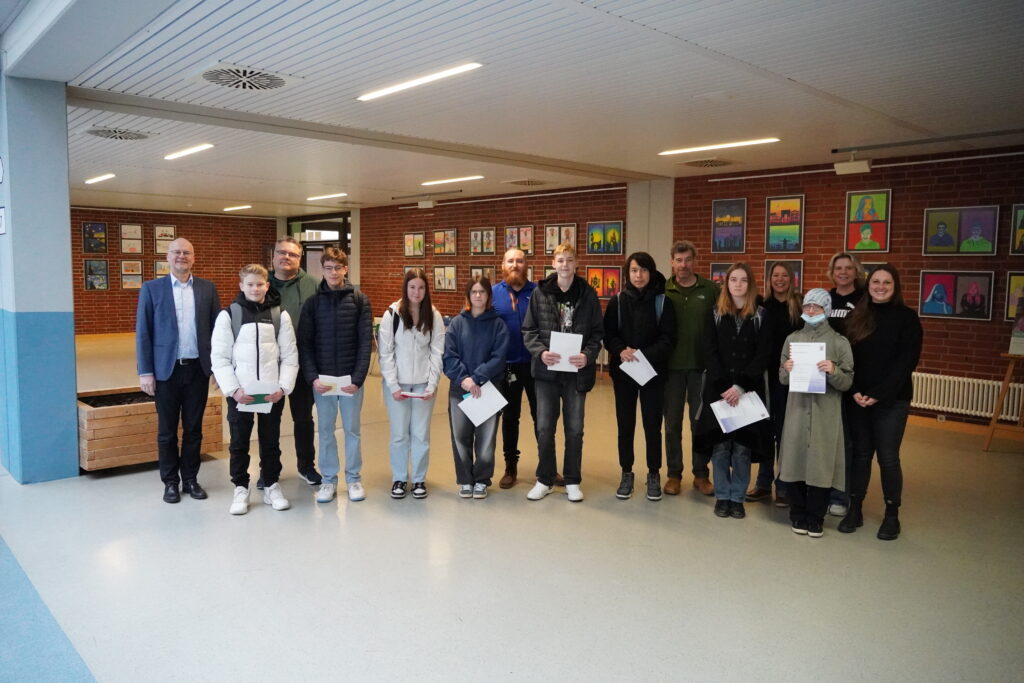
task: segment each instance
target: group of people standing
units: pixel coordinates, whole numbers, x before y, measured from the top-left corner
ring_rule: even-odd
[[[732,264],[722,287],[696,274],[697,248],[682,240],[671,247],[671,278],[659,273],[652,255],[639,251],[626,258],[623,285],[602,313],[596,291],[576,273],[576,252],[568,243],[554,249],[553,273],[538,283],[528,281],[525,253],[511,248],[503,257],[501,282],[475,275],[465,286],[465,309],[447,323],[431,302],[428,276],[418,267],[404,273],[401,295],[382,315],[377,335],[384,398],[390,421],[391,497],[426,498],[432,410],[442,372],[449,379],[448,414],[459,497],[485,499],[495,473],[496,436],[500,423],[505,467],[498,486],[511,489],[519,480],[520,421],[525,393],[532,418],[539,462],[527,499],[539,501],[563,485],[570,502],[582,501],[583,432],[586,395],[594,386],[602,344],[608,353],[618,428],[619,500],[634,494],[634,440],[639,402],[647,468],[644,495],[652,501],[680,493],[683,475],[682,414],[689,412],[693,488],[716,499],[715,515],[743,519],[745,502],[769,499],[789,508],[793,532],[820,537],[826,512],[843,517],[838,530],[851,533],[860,527],[873,458],[877,453],[886,508],[878,538],[897,538],[902,485],[899,451],[912,393],[911,377],[921,350],[921,327],[915,313],[903,304],[898,271],[886,264],[876,268],[866,283],[857,258],[843,251],[829,261],[832,290],[811,289],[801,299],[793,272],[784,262],[773,265],[762,297],[748,264]],[[301,245],[287,236],[275,244],[272,273],[256,263],[242,268],[236,301],[221,312],[213,284],[191,275],[194,253],[186,239],[175,240],[168,253],[171,275],[144,284],[138,304],[137,351],[141,389],[157,398],[160,467],[167,503],[180,501],[179,483],[192,498],[208,497],[197,480],[202,413],[211,372],[227,398],[233,495],[230,513],[245,514],[249,500],[249,442],[257,414],[263,501],[278,511],[290,507],[280,488],[280,418],[287,395],[294,423],[298,472],[323,504],[336,498],[341,467],[335,429],[340,412],[344,434],[344,474],[349,500],[363,500],[360,413],[370,362],[373,314],[367,297],[347,283],[348,256],[338,248],[324,249],[321,283],[300,269]],[[789,392],[792,343],[822,343],[825,393]],[[770,417],[725,434],[709,407],[718,400],[736,406],[746,392],[755,392],[768,408]],[[461,411],[460,402],[496,388],[508,402],[501,411],[476,425]],[[552,332],[579,334],[580,351],[563,359],[552,348]],[[640,385],[625,364],[647,360],[657,374]],[[311,408],[315,405],[319,422],[320,472],[316,470]],[[561,417],[565,447],[560,474],[554,436]],[[751,462],[761,463],[757,480],[751,489]],[[660,480],[664,437],[666,480]],[[182,448],[176,443],[179,419],[182,425]]]

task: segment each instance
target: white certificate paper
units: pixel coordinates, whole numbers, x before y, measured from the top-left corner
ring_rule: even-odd
[[[560,360],[555,364],[547,367],[548,371],[565,372],[578,372],[579,368],[569,363],[569,356],[580,354],[584,337],[580,334],[556,332],[552,331],[550,335],[549,351],[560,355]]]
[[[636,360],[629,362],[621,362],[620,369],[634,380],[639,386],[643,386],[658,374],[653,367],[640,350],[636,350],[634,356]]]
[[[826,344],[819,342],[799,342],[790,344],[790,358],[795,362],[789,378],[789,390],[793,392],[824,394],[826,390],[826,374],[817,367],[817,363],[826,359]]]
[[[318,378],[321,383],[330,386],[331,389],[321,395],[338,395],[344,397],[351,397],[352,395],[341,391],[341,387],[346,387],[352,384],[350,375],[342,376],[337,376],[319,375]]]
[[[768,418],[768,411],[759,397],[755,392],[750,391],[743,394],[736,406],[730,406],[724,399],[710,404],[714,414],[723,432],[730,433],[747,425]]]
[[[265,395],[275,393],[280,390],[279,386],[270,382],[254,381],[242,387],[244,392],[248,395],[257,399],[257,401],[249,404],[236,404],[238,412],[247,412],[264,414],[268,414],[272,411],[273,404],[265,399]]]
[[[492,382],[488,382],[481,387],[481,394],[479,398],[469,396],[461,401],[458,406],[474,425],[478,426],[500,411],[508,402]]]

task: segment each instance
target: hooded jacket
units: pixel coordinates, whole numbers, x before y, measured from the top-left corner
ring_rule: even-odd
[[[432,308],[432,330],[426,334],[416,329],[407,329],[399,314],[400,301],[396,301],[388,309],[382,318],[378,333],[378,352],[381,374],[389,392],[393,394],[401,389],[401,384],[426,384],[426,391],[435,393],[440,378],[446,331],[442,317],[436,308]],[[398,321],[396,330],[394,321],[397,316]]]
[[[311,383],[321,375],[339,376],[350,375],[352,383],[358,387],[363,386],[369,369],[372,339],[372,313],[370,303],[366,296],[348,284],[336,290],[330,288],[327,282],[323,280],[316,294],[304,303],[298,329],[298,341],[301,370],[306,381]]]
[[[465,393],[460,383],[469,376],[477,385],[481,386],[502,376],[505,370],[506,356],[509,335],[507,326],[493,308],[489,308],[475,318],[469,310],[463,311],[451,321],[444,337],[444,347],[443,366],[445,375],[450,379],[450,393],[457,396]]]
[[[279,329],[275,337],[271,308],[280,305],[280,297],[273,289],[269,289],[262,303],[249,301],[240,291],[235,300],[242,308],[242,323],[236,339],[233,334],[230,309],[223,309],[216,318],[211,343],[211,365],[218,385],[225,396],[231,396],[238,389],[257,381],[276,383],[289,395],[293,390],[298,370],[298,356],[295,336],[290,317],[286,311],[281,312]]]
[[[640,350],[659,374],[664,374],[676,340],[676,326],[674,306],[664,297],[660,321],[657,315],[657,297],[664,294],[665,278],[659,271],[653,271],[649,283],[642,289],[638,289],[627,280],[621,292],[609,301],[604,317],[605,345],[609,355],[612,376],[621,376],[621,352],[627,347]]]

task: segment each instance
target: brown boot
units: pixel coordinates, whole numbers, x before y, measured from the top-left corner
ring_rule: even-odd
[[[663,492],[667,495],[679,495],[681,491],[681,478],[675,477],[668,477],[663,488]]]
[[[706,477],[697,477],[693,483],[693,487],[698,490],[702,494],[708,496],[714,495],[714,487],[711,481]]]
[[[554,486],[559,487],[565,487],[565,481],[563,475],[556,473],[554,482]]]
[[[517,478],[517,462],[507,462],[504,475],[499,482],[499,487],[502,489],[510,489],[516,484]]]

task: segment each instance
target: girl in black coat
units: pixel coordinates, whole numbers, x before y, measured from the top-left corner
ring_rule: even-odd
[[[644,252],[636,252],[626,259],[626,283],[621,292],[609,301],[604,318],[605,346],[609,354],[618,426],[618,452],[622,475],[616,497],[625,500],[632,495],[634,484],[634,439],[636,424],[636,405],[639,398],[644,429],[648,470],[646,496],[650,501],[660,500],[662,495],[660,483],[662,410],[666,364],[675,342],[675,323],[673,306],[665,304],[665,278],[656,268],[653,257]],[[624,363],[636,363],[640,351],[658,374],[641,386],[630,376],[621,370]]]

